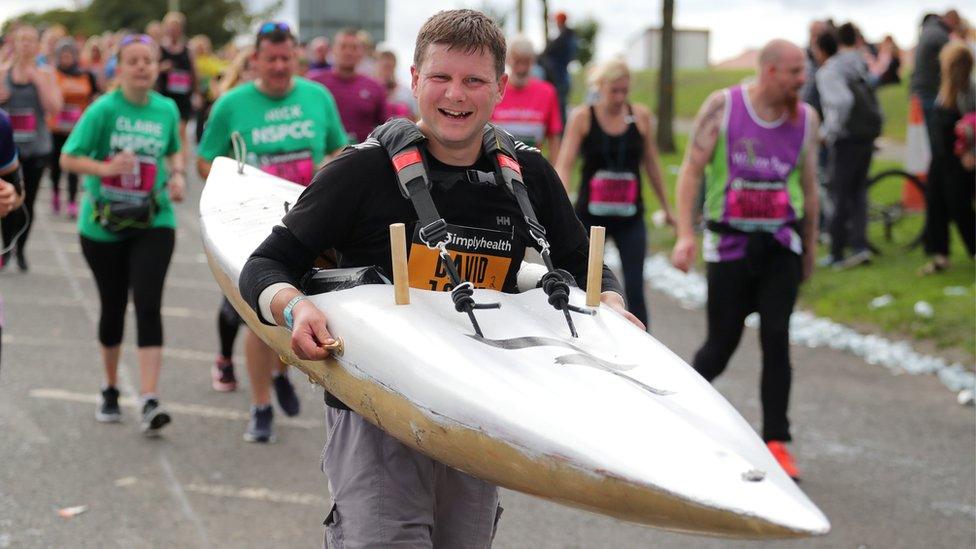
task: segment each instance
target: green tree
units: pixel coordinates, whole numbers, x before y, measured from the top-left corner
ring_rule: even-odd
[[[577,54],[576,59],[584,66],[588,64],[595,56],[596,42],[596,38],[599,31],[599,23],[594,19],[589,17],[581,20],[573,27],[577,38]]]
[[[149,21],[162,19],[168,8],[168,0],[93,0],[87,7],[76,10],[57,9],[38,13],[31,12],[20,16],[15,19],[39,26],[60,23],[66,26],[72,34],[90,35],[109,30],[127,29],[141,32]],[[267,19],[283,6],[283,0],[278,0],[260,12],[250,13],[246,10],[243,0],[181,0],[180,8],[187,16],[186,35],[206,34],[217,48],[232,39],[235,35],[248,32],[253,22]],[[4,27],[4,31],[13,22],[8,20]]]

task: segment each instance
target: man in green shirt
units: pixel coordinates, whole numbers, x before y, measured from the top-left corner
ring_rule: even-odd
[[[246,147],[246,162],[272,174],[302,185],[308,185],[317,170],[329,156],[348,144],[333,97],[323,86],[294,75],[296,40],[285,23],[266,23],[260,28],[251,60],[258,78],[227,92],[215,103],[198,149],[198,170],[202,178],[208,177],[212,161],[218,156],[232,156],[231,134],[238,132]],[[273,371],[277,370],[273,380],[279,402],[287,415],[298,414],[299,405],[294,390],[285,376],[286,366],[280,363],[276,354],[252,333],[248,332],[245,353],[251,384],[252,402],[251,419],[243,438],[251,442],[272,442],[274,438],[270,393]],[[229,356],[218,360],[214,373],[214,388],[227,387],[229,382],[236,384]]]

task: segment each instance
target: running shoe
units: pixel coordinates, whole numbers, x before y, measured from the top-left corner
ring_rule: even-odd
[[[252,406],[250,419],[243,437],[245,441],[257,443],[271,443],[275,442],[275,438],[273,426],[273,408],[270,404],[262,407]]]
[[[799,472],[793,457],[787,448],[786,443],[781,441],[768,441],[767,446],[774,457],[786,473],[795,481],[799,481],[800,477]]]
[[[300,411],[300,402],[295,390],[286,373],[284,372],[273,376],[273,385],[278,403],[286,415],[290,417],[298,415]]]
[[[854,252],[849,256],[837,262],[833,265],[834,269],[842,270],[843,269],[849,269],[858,266],[870,263],[873,257],[873,253],[869,249],[864,249]]]
[[[816,261],[817,267],[831,267],[837,265],[840,261],[839,259],[834,257],[831,253],[827,255],[822,257]]]
[[[234,366],[232,360],[219,355],[212,369],[212,388],[218,392],[231,392],[236,390],[237,386],[237,382],[234,370]]]
[[[119,391],[114,387],[106,387],[101,393],[99,406],[95,415],[97,421],[105,423],[115,423],[120,422],[122,418],[119,403]]]
[[[78,206],[76,202],[69,202],[66,209],[67,216],[71,219],[76,219],[78,215]]]
[[[145,401],[142,410],[141,432],[148,437],[158,436],[161,429],[171,421],[170,415],[163,409],[156,398],[150,398]]]

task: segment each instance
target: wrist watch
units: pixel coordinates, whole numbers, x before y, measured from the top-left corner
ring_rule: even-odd
[[[300,293],[294,297],[288,302],[283,311],[282,315],[284,319],[286,328],[289,330],[293,330],[293,310],[296,305],[308,297]]]

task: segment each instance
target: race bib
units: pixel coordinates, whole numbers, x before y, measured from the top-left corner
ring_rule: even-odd
[[[314,164],[311,150],[303,150],[295,152],[264,155],[259,157],[259,164],[262,171],[304,186],[309,185],[314,175]]]
[[[157,167],[155,158],[149,156],[137,155],[138,162],[137,169],[133,170],[133,173],[101,178],[101,193],[104,198],[110,201],[131,202],[142,199],[152,193],[157,175]],[[111,157],[105,161],[111,161]]]
[[[747,225],[777,227],[788,219],[790,203],[785,182],[757,182],[735,179],[729,185],[727,195],[726,219],[734,225]]]
[[[637,203],[639,187],[639,181],[635,173],[618,171],[600,170],[594,174],[589,183],[590,195],[588,207],[588,211],[591,215],[600,216],[628,217],[636,214],[638,208]]]
[[[8,113],[11,123],[15,142],[25,142],[32,141],[35,137],[37,130],[37,117],[34,109],[13,109]]]
[[[515,243],[514,233],[508,233],[500,231],[452,225],[448,225],[448,240],[446,247],[461,279],[472,283],[475,288],[502,290],[513,263]],[[419,224],[410,247],[408,267],[410,286],[416,288],[437,291],[450,291],[453,287],[448,271],[440,260],[439,250],[428,248],[419,238]]]
[[[170,93],[179,94],[189,94],[191,90],[192,80],[191,75],[188,71],[176,70],[169,70],[167,74],[167,88]]]
[[[82,113],[82,108],[77,105],[66,104],[59,112],[56,118],[56,127],[60,130],[71,130],[76,124],[80,118]]]

